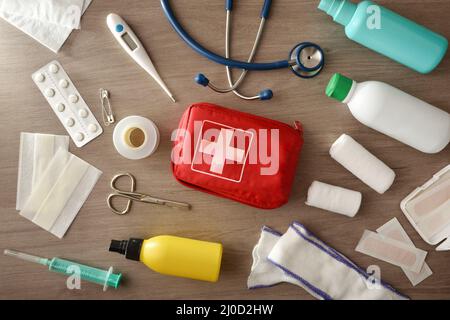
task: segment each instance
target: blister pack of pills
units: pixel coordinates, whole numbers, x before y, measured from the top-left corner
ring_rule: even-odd
[[[41,68],[32,75],[32,79],[38,87],[65,128],[77,147],[81,147],[99,136],[103,131],[99,123],[65,71],[60,63],[55,60]]]

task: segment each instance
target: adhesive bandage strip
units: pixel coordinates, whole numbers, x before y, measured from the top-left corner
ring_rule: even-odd
[[[450,222],[450,200],[444,204],[437,209],[433,211],[430,215],[423,219],[419,222],[417,224],[427,238],[431,238],[443,230],[447,228]]]
[[[438,251],[450,250],[450,163],[448,165],[435,174],[421,186],[417,188],[401,201],[400,206],[403,212],[413,226],[420,235],[428,244],[433,245],[441,243],[436,249]]]
[[[16,210],[21,210],[32,191],[32,190],[37,184],[49,163],[59,148],[62,148],[67,151],[69,143],[69,137],[56,135],[22,132],[20,138],[20,145],[19,162],[16,206]]]
[[[288,281],[304,288],[316,298],[326,300],[336,299],[341,300],[403,300],[408,299],[382,281],[373,285],[374,278],[350,260],[320,240],[299,223],[294,222],[285,234],[281,235],[266,259],[294,280]]]
[[[431,189],[426,192],[424,192],[409,202],[406,206],[411,217],[427,238],[431,238],[449,225],[450,221],[450,179],[442,179],[442,181],[438,181]]]
[[[351,137],[343,133],[332,145],[329,152],[332,158],[334,159],[371,188],[381,194],[387,191],[393,183],[395,178],[395,172],[380,160],[377,158]]]
[[[314,181],[309,188],[307,198],[306,204],[315,207],[337,213],[350,217],[354,217],[357,213],[361,205],[362,198],[362,194],[359,192],[335,186],[316,181]]]
[[[425,250],[418,249],[411,245],[405,244],[405,243],[365,229],[364,233],[355,250],[359,252],[395,265],[410,271],[418,273],[422,269],[427,253]]]
[[[33,190],[29,198],[20,214],[60,238],[62,238],[90,193],[101,174],[99,170],[63,149],[59,149],[44,173],[38,184]]]
[[[56,61],[53,61],[48,64],[37,71],[31,77],[44,96],[74,142],[77,147],[81,147],[99,136],[103,131],[100,125],[88,106],[79,93],[60,63]]]
[[[400,241],[408,245],[414,246],[414,244],[401,225],[397,218],[394,218],[376,230],[378,233],[395,240]],[[432,271],[426,262],[418,273],[410,271],[404,268],[402,268],[403,271],[412,284],[414,286],[415,286],[427,278],[432,275]]]

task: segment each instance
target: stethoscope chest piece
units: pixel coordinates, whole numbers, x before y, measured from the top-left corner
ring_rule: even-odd
[[[290,67],[293,73],[302,78],[311,78],[316,76],[322,71],[325,61],[324,55],[323,51],[320,46],[310,42],[302,42],[297,45],[291,50],[289,58],[290,63]]]

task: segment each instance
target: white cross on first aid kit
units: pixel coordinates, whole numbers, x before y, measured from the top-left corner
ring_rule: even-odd
[[[234,130],[228,129],[221,129],[217,142],[214,142],[202,139],[201,142],[199,152],[207,154],[212,155],[212,159],[210,171],[218,174],[222,174],[224,165],[226,160],[236,161],[238,163],[243,163],[244,155],[245,150],[232,147],[231,144],[234,132]]]
[[[240,182],[242,178],[250,149],[253,139],[253,132],[230,127],[223,124],[211,121],[205,120],[202,125],[195,149],[194,160],[190,168],[194,171],[234,182]],[[227,169],[231,167],[234,169]]]

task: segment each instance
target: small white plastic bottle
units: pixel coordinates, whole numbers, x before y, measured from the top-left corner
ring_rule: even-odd
[[[450,114],[383,82],[373,81],[358,83],[340,74],[336,73],[331,79],[326,89],[326,95],[346,104],[355,118],[365,125],[425,153],[437,153],[443,150],[450,141]]]

